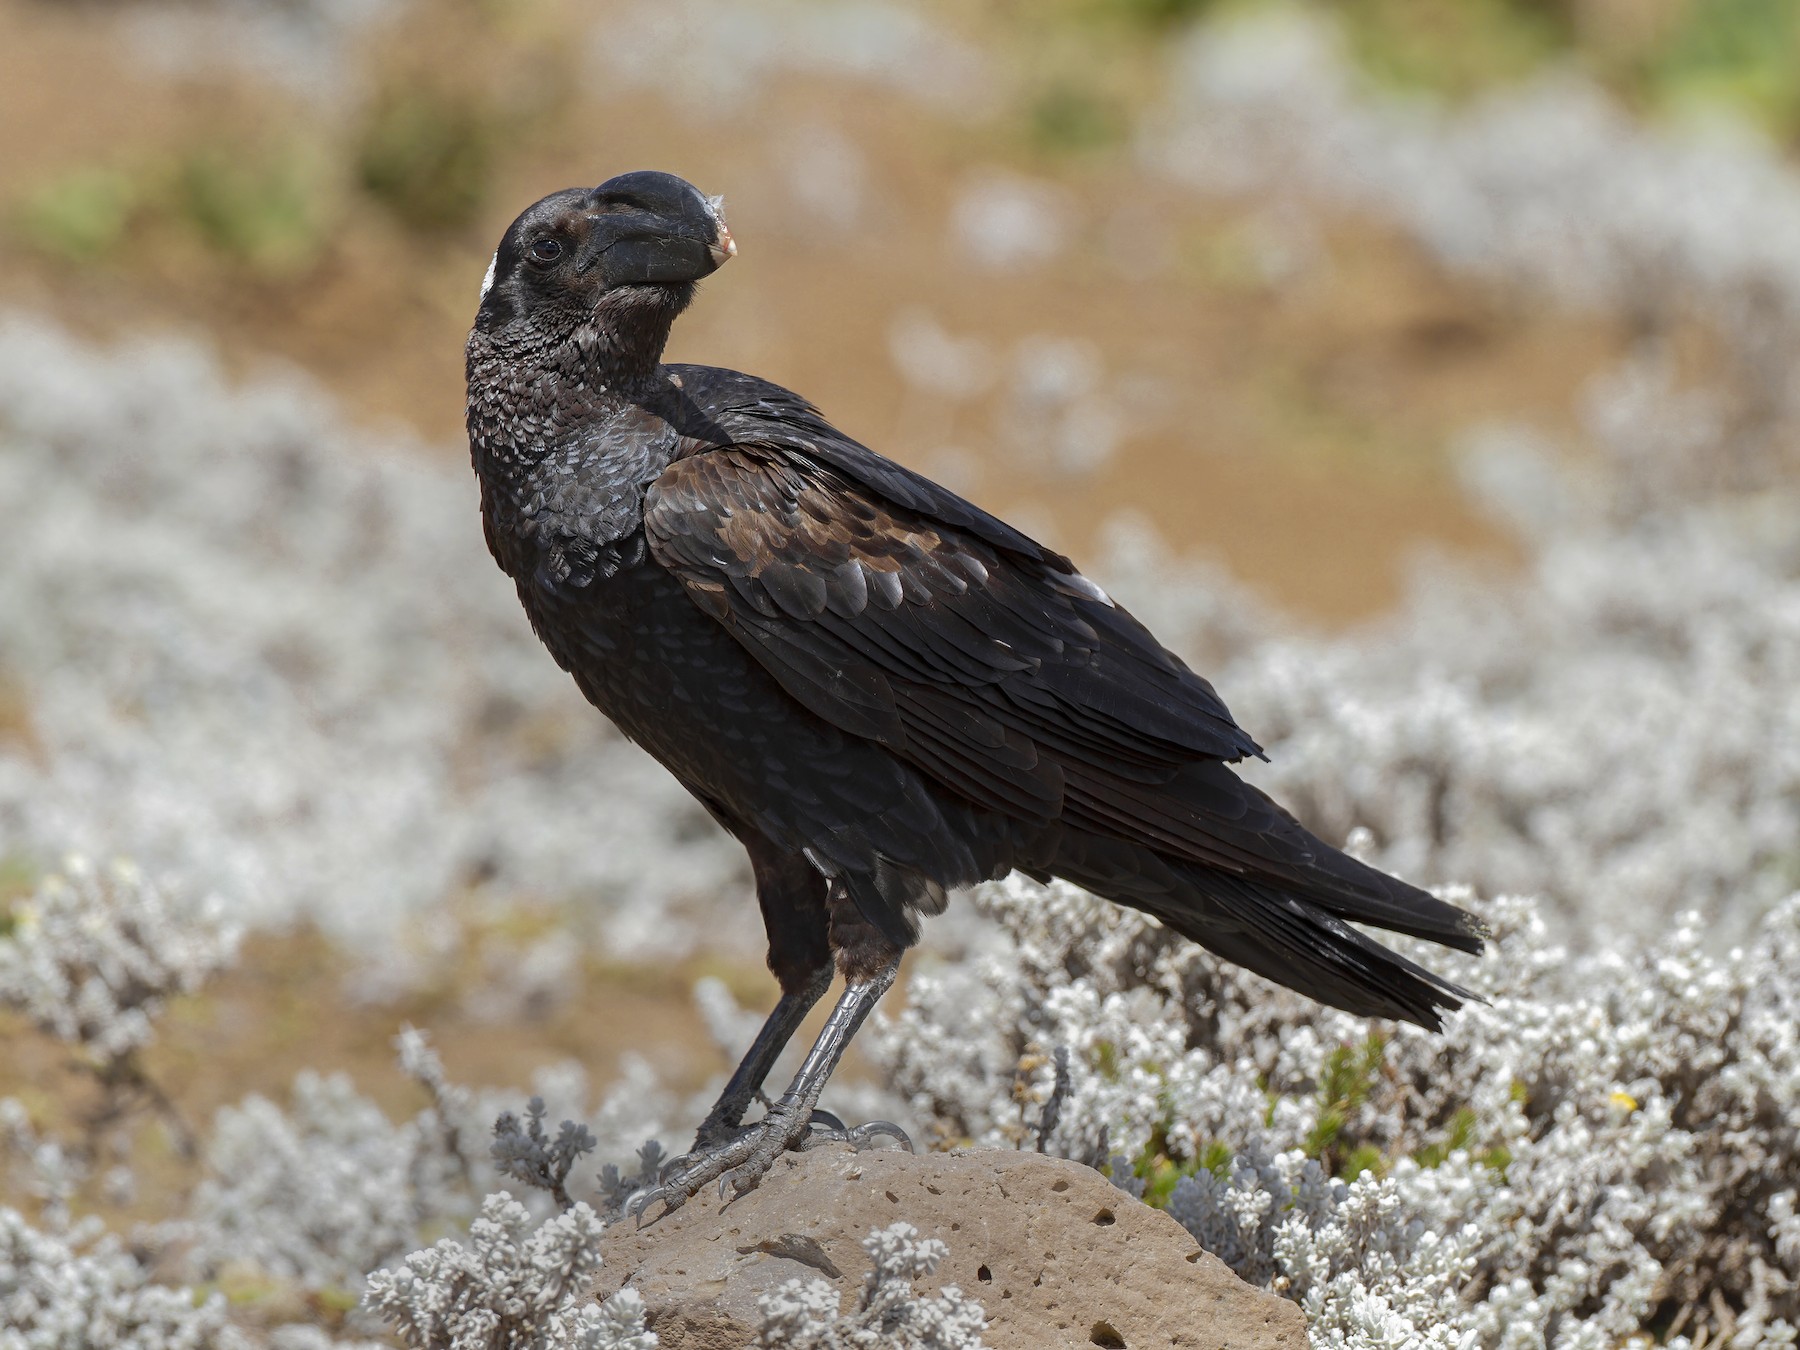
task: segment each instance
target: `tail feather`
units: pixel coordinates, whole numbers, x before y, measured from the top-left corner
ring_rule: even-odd
[[[1442,1028],[1442,1012],[1455,1011],[1477,995],[1397,954],[1310,900],[1229,874],[1215,872],[1188,878],[1204,892],[1206,904],[1180,904],[1181,896],[1164,896],[1154,912],[1167,925],[1224,958],[1319,1001],[1357,1015],[1405,1020],[1435,1031]]]
[[[1155,856],[1205,892],[1212,884],[1207,878],[1238,878],[1257,883],[1265,893],[1292,896],[1317,912],[1418,937],[1470,953],[1480,952],[1486,929],[1475,916],[1365,864],[1321,841],[1271,798],[1215,760],[1190,763],[1165,782],[1153,784],[1090,780],[1071,774],[1065,824],[1090,841],[1098,836]],[[1075,852],[1088,852],[1091,844],[1078,843]]]
[[[1486,930],[1476,917],[1330,848],[1294,825],[1306,847],[1295,850],[1291,865],[1250,873],[1200,864],[1117,838],[1072,831],[1062,833],[1054,862],[1042,871],[1060,874],[1107,898],[1152,914],[1168,927],[1222,957],[1310,997],[1354,1014],[1408,1021],[1437,1031],[1443,1014],[1479,997],[1381,945],[1350,922],[1368,923],[1478,955]]]
[[[1314,906],[1342,918],[1417,937],[1472,954],[1480,954],[1489,931],[1478,917],[1332,848],[1308,833],[1314,856],[1314,876],[1307,878],[1308,884],[1292,888]]]
[[[1321,840],[1260,789],[1230,773],[1225,765],[1196,765],[1168,786],[1202,828],[1211,827],[1237,845],[1243,868],[1232,870],[1335,916],[1428,940],[1473,954],[1481,952],[1487,929],[1476,916],[1360,861]],[[1238,825],[1235,835],[1226,820]]]

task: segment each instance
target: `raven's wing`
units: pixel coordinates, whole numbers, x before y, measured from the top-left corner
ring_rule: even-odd
[[[848,732],[880,742],[952,793],[1030,826],[1058,823],[1088,838],[1123,840],[1169,859],[1233,873],[1288,891],[1329,914],[1479,951],[1480,924],[1469,915],[1329,847],[1226,765],[1261,750],[1235,723],[1215,691],[1063,558],[944,488],[845,437],[798,395],[739,373],[701,367],[672,367],[704,413],[706,432],[650,486],[644,518],[652,554],[803,706]]]
[[[1437,1008],[1457,1006],[1464,993],[1403,961],[1340,921],[1368,922],[1477,953],[1484,929],[1474,917],[1325,845],[1227,764],[1257,750],[1212,689],[1062,558],[940,486],[847,439],[794,394],[735,373],[682,367],[707,410],[708,433],[659,477],[645,497],[650,551],[796,700],[837,727],[881,744],[953,794],[1018,821],[1034,855],[1016,860],[1029,871],[1062,873],[1151,913],[1229,958],[1347,1009],[1438,1025]]]
[[[847,732],[881,743],[950,790],[981,806],[1033,824],[1058,820],[1230,870],[1285,871],[1294,861],[1286,813],[1247,810],[1260,795],[1223,789],[1198,812],[1188,774],[1177,802],[1166,786],[1189,765],[1258,753],[1212,689],[1065,560],[1003,526],[1009,539],[964,523],[975,508],[931,484],[940,501],[922,500],[925,481],[912,476],[906,505],[816,453],[786,445],[734,444],[679,459],[654,482],[646,496],[645,524],[652,554],[802,705]]]

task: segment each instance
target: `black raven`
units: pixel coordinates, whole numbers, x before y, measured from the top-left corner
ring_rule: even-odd
[[[752,1189],[778,1154],[807,1137],[824,1082],[917,936],[917,917],[942,911],[949,890],[1018,870],[1041,880],[1057,875],[1145,913],[1217,954],[1329,1005],[1434,1028],[1469,995],[1353,929],[1358,921],[1478,953],[1484,931],[1475,917],[1335,851],[1227,766],[1260,750],[1212,689],[1069,561],[960,497],[843,435],[802,397],[745,373],[660,361],[669,330],[703,279],[737,251],[717,202],[671,174],[639,171],[539,200],[508,228],[490,265],[467,350],[467,425],[488,544],[549,651],[595,705],[661,762],[748,851],[781,998],[674,1175],[653,1197],[672,1208],[712,1180]],[[795,1081],[759,1122],[743,1121],[777,1055],[832,981],[834,965],[846,988]]]

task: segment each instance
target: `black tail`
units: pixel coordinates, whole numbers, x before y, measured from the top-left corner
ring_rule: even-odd
[[[1147,822],[1106,838],[1084,830],[1063,833],[1051,870],[1117,902],[1143,910],[1218,955],[1326,1004],[1357,1014],[1399,1019],[1438,1030],[1442,1015],[1476,996],[1380,945],[1349,923],[1364,923],[1479,955],[1487,931],[1476,916],[1356,860],[1318,839],[1260,791],[1239,779],[1222,763],[1198,765],[1134,802]]]
[[[1182,867],[1178,872],[1192,889],[1161,897],[1153,913],[1171,928],[1225,958],[1310,997],[1353,1014],[1405,1020],[1432,1030],[1442,1029],[1441,1012],[1456,1010],[1475,995],[1392,951],[1343,921],[1348,907],[1336,902],[1329,908],[1313,899],[1230,873]],[[1431,922],[1442,909],[1464,917],[1450,944],[1472,953],[1481,951],[1478,920],[1418,891]],[[1384,926],[1429,937],[1424,921],[1414,928],[1387,922]]]

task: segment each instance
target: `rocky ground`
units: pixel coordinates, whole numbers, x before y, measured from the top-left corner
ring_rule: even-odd
[[[666,1218],[637,1228],[628,1219],[607,1231],[595,1296],[603,1300],[629,1284],[642,1295],[663,1350],[736,1350],[753,1343],[764,1320],[758,1301],[791,1280],[819,1281],[849,1309],[869,1281],[870,1259],[861,1246],[869,1233],[902,1220],[949,1250],[926,1284],[951,1286],[982,1301],[988,1319],[983,1341],[992,1350],[1300,1350],[1307,1344],[1305,1319],[1293,1303],[1244,1283],[1164,1211],[1151,1209],[1082,1164],[1023,1152],[975,1151],[914,1155],[898,1150],[863,1151],[828,1145],[784,1158],[756,1191],[726,1203],[704,1194]]]

